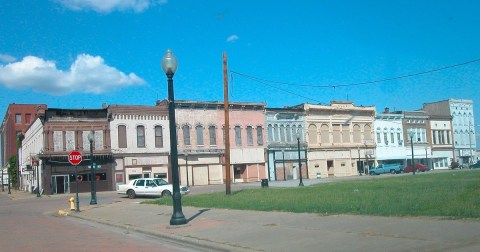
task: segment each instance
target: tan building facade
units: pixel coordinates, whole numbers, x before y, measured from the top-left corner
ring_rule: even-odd
[[[336,177],[358,175],[360,166],[359,167],[357,160],[366,165],[374,165],[375,155],[375,142],[373,136],[373,125],[375,113],[375,107],[354,106],[353,102],[333,101],[328,105],[302,104],[305,111],[305,121],[308,167],[308,178],[323,177]]]

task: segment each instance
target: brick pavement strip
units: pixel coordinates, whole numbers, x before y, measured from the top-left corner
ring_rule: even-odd
[[[168,206],[163,206],[140,204],[136,201],[127,201],[119,203],[89,207],[78,213],[73,213],[69,215],[75,217],[145,233],[180,242],[223,251],[316,251],[320,249],[330,251],[410,251],[414,250],[425,251],[463,251],[480,251],[480,242],[476,237],[480,232],[480,222],[476,220],[444,220],[437,218],[407,218],[340,215],[324,216],[313,214],[300,214],[277,212],[265,212],[183,207],[183,212],[189,221],[187,225],[175,227],[170,226],[169,222],[172,212],[172,208]]]

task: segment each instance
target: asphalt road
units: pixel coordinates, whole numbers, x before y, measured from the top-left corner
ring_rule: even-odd
[[[202,248],[193,247],[189,245],[180,244],[136,232],[130,232],[110,226],[74,218],[64,218],[57,214],[59,209],[65,209],[69,210],[68,195],[44,196],[38,198],[10,199],[6,192],[0,192],[0,251],[202,251]],[[109,192],[97,194],[97,201],[103,203],[128,200],[115,193]],[[90,194],[80,194],[80,209],[90,203]]]

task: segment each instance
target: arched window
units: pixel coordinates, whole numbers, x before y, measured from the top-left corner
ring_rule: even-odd
[[[184,144],[185,146],[189,146],[191,145],[190,138],[190,129],[189,125],[185,125],[182,127],[182,131],[184,139]]]
[[[246,127],[247,139],[247,145],[253,145],[253,130],[252,126],[248,126]]]
[[[273,142],[274,140],[273,138],[274,134],[273,130],[274,130],[272,125],[270,123],[268,126],[268,140],[269,142]]]
[[[330,143],[329,130],[329,126],[326,124],[322,124],[321,127],[321,143]]]
[[[288,142],[292,142],[292,134],[291,127],[292,126],[288,125],[286,127],[286,141]]]
[[[197,125],[196,128],[197,141],[197,145],[204,145],[204,141],[203,132],[204,129],[202,125]]]
[[[353,127],[353,139],[354,143],[361,143],[361,130],[359,125],[357,124],[356,123]]]
[[[263,144],[263,130],[262,126],[257,126],[257,144],[260,146],[264,145]]]
[[[371,132],[371,126],[367,124],[366,126],[365,124],[364,131],[364,139],[366,140],[370,140],[372,139]]]
[[[216,144],[216,130],[215,126],[211,125],[210,127],[209,125],[209,132],[210,144],[211,146],[215,146]]]

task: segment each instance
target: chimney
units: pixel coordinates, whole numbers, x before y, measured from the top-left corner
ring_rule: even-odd
[[[384,113],[389,113],[390,112],[388,107],[385,107],[385,109]]]
[[[103,109],[107,108],[107,103],[103,102],[102,105],[102,107]]]

